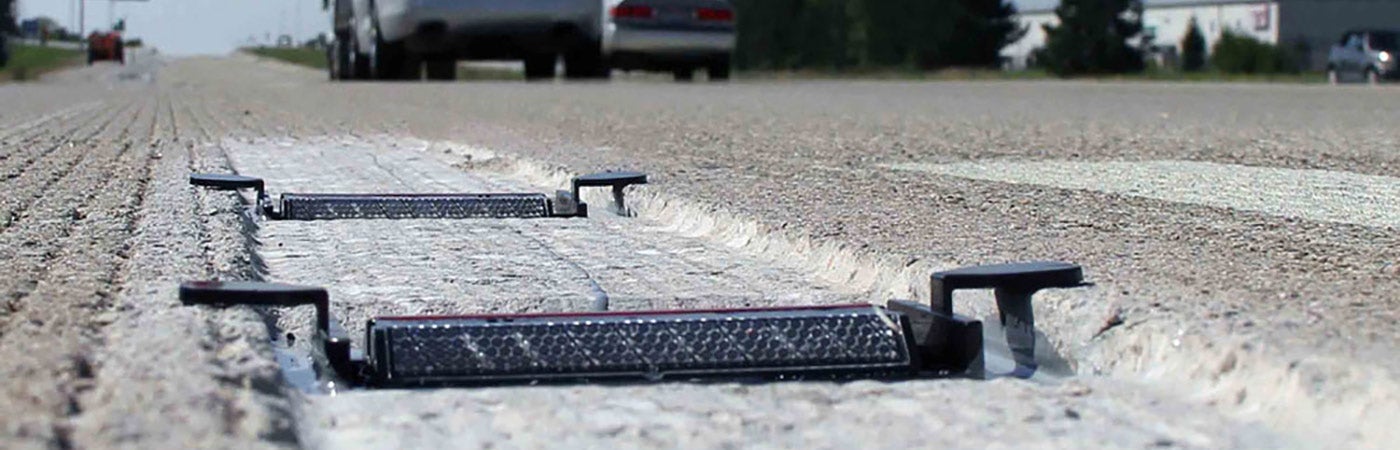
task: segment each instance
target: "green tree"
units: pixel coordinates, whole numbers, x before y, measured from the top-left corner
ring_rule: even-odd
[[[1206,42],[1202,33],[1194,16],[1189,21],[1186,32],[1181,43],[1182,49],[1182,70],[1190,72],[1195,72],[1203,70],[1206,62]]]
[[[897,67],[933,69],[956,65],[994,67],[999,63],[1000,49],[1024,35],[1024,29],[1014,21],[1015,9],[1004,0],[734,0],[738,23],[738,40],[734,58],[737,67],[749,69],[841,69],[853,67]]]
[[[16,34],[18,30],[15,14],[15,0],[0,0],[0,34]]]
[[[1214,67],[1223,72],[1230,73],[1257,74],[1292,73],[1298,72],[1299,66],[1287,51],[1276,46],[1226,29],[1212,50],[1211,62]]]
[[[838,25],[843,22],[831,22],[828,17],[832,0],[736,0],[734,4],[738,19],[737,47],[735,57],[737,65],[742,68],[777,69],[791,69],[822,63],[823,56],[833,44],[829,38],[830,25]]]
[[[1142,31],[1142,4],[1140,0],[1063,0],[1055,10],[1060,22],[1058,26],[1044,25],[1048,40],[1046,47],[1037,53],[1037,61],[1053,73],[1062,76],[1085,74],[1120,73],[1140,71],[1145,67],[1140,51],[1128,42]]]
[[[953,0],[912,0],[912,16],[900,19],[903,23],[902,29],[906,31],[900,38],[908,42],[909,52],[906,56],[906,60],[913,63],[914,68],[929,70],[948,66],[953,59],[955,52],[949,44],[954,39],[953,28],[960,15],[958,8]]]
[[[942,44],[949,49],[949,59],[946,65],[969,67],[998,68],[1001,63],[1000,53],[1003,48],[1021,39],[1026,34],[1026,28],[1018,24],[1015,19],[1017,12],[1015,6],[1002,0],[956,0],[954,14],[955,18],[950,39]]]
[[[912,56],[915,52],[916,46],[911,36],[917,34],[920,22],[928,18],[917,11],[920,5],[919,1],[909,0],[852,0],[861,3],[862,18],[867,21],[866,40],[862,59],[867,65],[890,67],[888,66],[910,65],[914,63]]]

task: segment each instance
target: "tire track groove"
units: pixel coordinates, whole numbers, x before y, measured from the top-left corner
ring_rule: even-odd
[[[100,363],[93,389],[80,399],[86,410],[74,420],[74,442],[80,447],[102,447],[117,441],[128,448],[245,448],[266,446],[249,445],[260,432],[228,419],[243,417],[245,423],[254,423],[242,389],[228,389],[219,379],[227,374],[212,363],[222,358],[244,361],[236,352],[225,351],[227,344],[218,340],[239,322],[225,319],[225,312],[180,306],[174,297],[177,281],[207,276],[204,253],[211,243],[189,225],[202,221],[200,211],[188,207],[197,203],[195,191],[184,185],[191,157],[200,143],[179,128],[181,100],[165,94],[156,107],[157,119],[152,123],[146,171],[148,181],[140,190],[139,216],[132,223],[129,244],[131,258],[122,271],[120,292],[115,297],[116,318],[96,355]],[[254,379],[234,377],[239,382]],[[209,325],[217,317],[218,326]]]
[[[110,109],[111,114],[100,122],[95,129],[76,139],[71,136],[92,123],[85,123],[62,133],[60,138],[38,155],[27,161],[15,172],[8,172],[7,183],[0,185],[0,189],[7,189],[11,195],[7,196],[0,208],[0,231],[8,230],[16,224],[24,219],[27,211],[47,193],[54,184],[65,182],[78,166],[89,161],[92,153],[85,146],[93,139],[108,131],[114,119],[127,112],[132,105],[121,108]]]
[[[7,379],[43,379],[49,383],[17,383],[0,390],[0,410],[11,410],[17,404],[26,404],[27,416],[12,419],[0,433],[10,434],[5,440],[17,446],[73,448],[71,417],[83,412],[78,397],[92,386],[95,368],[90,346],[101,339],[103,326],[108,322],[114,283],[124,260],[123,251],[138,204],[133,197],[149,159],[130,139],[131,130],[151,118],[152,104],[133,100],[119,107],[84,144],[73,146],[83,152],[82,162],[42,195],[59,197],[58,207],[41,208],[33,221],[27,221],[7,231],[0,248],[14,248],[15,240],[34,249],[23,254],[15,277],[30,288],[17,291],[7,288],[10,296],[1,327],[0,354],[8,363],[0,369],[0,377]]]
[[[27,121],[11,127],[0,133],[0,157],[0,162],[7,162],[13,159],[16,155],[13,150],[25,148],[21,144],[29,144],[39,137],[52,132],[50,124],[60,121],[66,121],[84,114],[89,114],[100,108],[100,102],[93,103],[71,107]]]
[[[293,408],[285,392],[280,370],[271,359],[270,323],[274,320],[266,309],[234,308],[221,317],[208,318],[209,339],[224,346],[250,339],[257,339],[256,351],[265,365],[253,369],[232,365],[222,359],[211,359],[210,363],[225,375],[217,378],[225,389],[236,389],[240,386],[251,386],[261,399],[254,404],[238,405],[230,401],[225,408],[257,409],[261,418],[259,437],[268,445],[300,447]],[[198,201],[194,202],[204,220],[196,222],[204,242],[221,242],[225,245],[203,245],[207,277],[218,279],[262,280],[266,267],[257,254],[256,223],[246,212],[251,203],[241,195],[200,190],[196,194]],[[188,123],[186,127],[203,136],[206,144],[191,153],[190,171],[228,173],[233,171],[232,160],[220,134],[229,132],[221,122],[212,120],[215,114],[207,113],[202,117],[187,105]],[[249,326],[232,333],[219,323],[230,321],[230,316]],[[227,426],[231,429],[252,425],[243,417],[229,417]],[[208,112],[208,101],[201,103]],[[219,211],[211,215],[207,211]]]
[[[37,161],[59,150],[66,144],[72,141],[72,136],[100,122],[103,112],[110,114],[114,112],[109,108],[94,108],[73,116],[74,120],[68,121],[69,126],[62,128],[44,127],[12,144],[8,148],[20,150],[16,152],[8,153],[0,160],[0,170],[5,185],[23,185],[26,180],[18,178],[27,173],[29,168]]]
[[[226,247],[201,230],[209,215],[199,208],[201,194],[184,183],[193,158],[206,143],[188,133],[188,98],[166,98],[157,108],[159,120],[151,128],[160,131],[150,139],[149,182],[143,187],[139,220],[133,223],[131,255],[116,302],[118,315],[98,354],[101,363],[94,387],[81,401],[90,406],[75,422],[74,442],[81,447],[100,447],[118,441],[131,448],[285,448],[288,434],[276,415],[267,413],[265,386],[278,379],[275,364],[255,357],[248,346],[266,345],[267,335],[261,332],[261,321],[245,312],[183,307],[174,299],[178,281],[208,277],[209,250]],[[235,204],[228,197],[221,198],[231,210]],[[179,427],[167,426],[178,421]]]
[[[57,176],[51,181],[26,185],[12,193],[21,198],[16,208],[5,212],[11,216],[0,235],[0,255],[10,262],[11,276],[0,279],[0,295],[4,302],[0,307],[0,337],[7,335],[10,317],[22,310],[25,300],[52,266],[51,261],[59,257],[63,248],[60,241],[70,235],[73,225],[86,214],[94,192],[93,186],[110,171],[109,157],[95,162],[87,154],[111,149],[106,146],[82,147],[75,145],[65,151],[80,155],[85,164],[73,164],[64,176]],[[89,136],[94,137],[104,133],[115,118],[130,107],[121,107]],[[18,220],[11,211],[25,211],[42,198],[44,205],[24,220]],[[88,173],[94,164],[102,174]]]
[[[73,135],[101,120],[103,112],[113,113],[106,100],[85,108],[75,108],[68,114],[57,116],[52,120],[39,121],[32,127],[25,129],[23,133],[16,133],[16,137],[6,139],[5,145],[11,149],[18,149],[20,152],[6,152],[0,159],[0,170],[7,174],[21,173],[31,164],[59,148],[62,143],[74,141]]]

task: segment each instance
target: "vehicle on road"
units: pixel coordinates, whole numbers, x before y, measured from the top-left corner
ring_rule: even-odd
[[[603,0],[324,0],[323,6],[332,11],[335,40],[328,53],[331,78],[338,79],[416,80],[424,77],[435,80],[455,79],[457,60],[519,60],[524,62],[526,79],[553,78],[559,58],[563,57],[566,76],[570,78],[605,78],[609,72],[601,51]]]
[[[1339,42],[1330,49],[1327,70],[1328,81],[1332,84],[1354,80],[1375,84],[1385,81],[1400,78],[1400,69],[1395,58],[1400,55],[1400,33],[1389,30],[1353,30],[1345,33]]]
[[[121,64],[125,64],[125,49],[120,32],[94,32],[89,35],[88,42],[88,64],[91,65],[98,61],[115,61]]]
[[[651,70],[672,72],[678,81],[692,80],[695,71],[704,69],[711,81],[726,80],[730,77],[731,58],[735,45],[735,12],[727,0],[608,0],[608,6],[603,33],[603,51],[611,66],[623,70]]]

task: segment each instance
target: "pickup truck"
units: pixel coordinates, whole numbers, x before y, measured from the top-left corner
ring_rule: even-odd
[[[607,77],[609,69],[602,55],[603,0],[323,0],[323,7],[332,12],[334,39],[328,49],[329,75],[333,80],[417,80],[425,77],[431,80],[455,79],[456,63],[461,60],[519,60],[524,62],[526,78],[534,80],[553,78],[559,56],[563,57],[566,77],[578,79]]]
[[[1334,84],[1350,80],[1364,81],[1370,84],[1377,84],[1384,80],[1392,80],[1400,78],[1400,64],[1397,60],[1400,56],[1400,33],[1388,30],[1353,30],[1345,33],[1339,42],[1330,49],[1328,61],[1327,75],[1329,83]]]

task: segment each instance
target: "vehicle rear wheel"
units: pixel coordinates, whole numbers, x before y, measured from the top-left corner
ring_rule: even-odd
[[[337,59],[338,49],[338,41],[333,41],[326,47],[326,54],[327,72],[328,80],[333,81],[338,80],[338,68],[339,68]]]
[[[349,69],[344,79],[351,80],[363,80],[370,79],[371,74],[369,60],[368,56],[359,49],[358,39],[351,36],[347,51],[348,61],[347,68]]]
[[[456,59],[436,59],[425,62],[427,79],[437,81],[452,81],[456,79],[457,63]]]
[[[551,79],[555,76],[555,67],[557,59],[553,53],[545,53],[526,56],[524,61],[525,69],[525,76],[528,81],[535,81]]]
[[[337,81],[350,79],[350,47],[343,38],[337,38],[331,42],[328,51],[328,66],[329,78],[334,81]]]
[[[707,69],[707,74],[710,81],[726,81],[730,78],[731,72],[731,67],[730,60],[727,56],[711,62]]]
[[[677,69],[673,71],[673,76],[675,81],[680,82],[688,82],[693,81],[694,77],[694,70],[689,68],[683,69]]]
[[[565,65],[565,77],[572,79],[600,79],[609,77],[609,71],[601,52],[600,45],[595,42],[589,42],[578,46],[564,55]]]
[[[380,35],[376,26],[375,33],[375,39],[370,54],[372,77],[379,80],[413,80],[419,78],[420,71],[416,59],[411,58],[401,42],[385,42]]]

